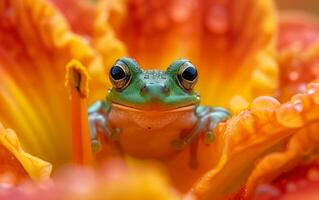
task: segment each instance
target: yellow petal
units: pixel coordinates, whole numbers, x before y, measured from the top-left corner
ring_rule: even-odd
[[[102,56],[92,48],[87,40],[80,36],[73,33],[64,17],[57,11],[53,5],[43,0],[6,0],[0,2],[0,78],[1,82],[0,87],[0,119],[6,126],[11,127],[18,133],[22,144],[27,151],[34,155],[44,158],[57,166],[70,160],[71,149],[70,145],[71,127],[70,105],[67,92],[64,87],[65,69],[66,63],[75,57],[87,67],[92,79],[90,86],[93,88],[90,97],[90,101],[104,98],[106,86],[105,71]]]
[[[9,129],[5,129],[1,123],[0,124],[0,144],[2,145],[13,154],[15,158],[19,161],[26,172],[33,180],[41,180],[49,178],[51,171],[52,167],[50,163],[44,161],[27,153],[23,150],[15,132],[13,130]],[[7,158],[2,158],[0,159],[4,160]]]
[[[309,128],[314,124],[318,125],[319,117],[319,82],[310,83],[308,90],[304,93],[300,94],[289,102],[281,105],[278,101],[270,97],[261,97],[254,100],[250,106],[250,110],[244,111],[233,117],[227,122],[225,127],[219,127],[216,134],[216,140],[215,145],[219,147],[220,157],[214,168],[201,178],[192,190],[191,194],[201,199],[221,199],[222,197],[229,196],[237,192],[243,187],[254,167],[256,162],[269,152],[274,151],[277,144],[279,144],[289,136],[297,137],[304,129]],[[311,148],[318,143],[314,140]],[[304,99],[301,101],[296,101],[296,99]]]

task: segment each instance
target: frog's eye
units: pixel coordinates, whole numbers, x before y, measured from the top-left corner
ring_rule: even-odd
[[[188,91],[192,90],[196,83],[198,78],[198,74],[196,69],[190,62],[186,62],[182,65],[181,65],[177,74],[177,77],[179,85],[185,90]]]
[[[131,79],[131,74],[129,69],[127,65],[121,62],[117,62],[110,70],[109,77],[112,84],[114,88],[119,89],[124,89],[129,83]]]

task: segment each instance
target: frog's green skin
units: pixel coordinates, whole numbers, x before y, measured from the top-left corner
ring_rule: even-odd
[[[134,146],[142,145],[133,143],[127,144],[124,140],[130,138],[130,136],[121,138],[121,134],[134,134],[139,131],[141,134],[154,134],[154,140],[160,134],[168,138],[167,141],[172,147],[176,151],[190,144],[200,135],[205,135],[206,142],[213,142],[213,130],[218,122],[224,121],[230,117],[229,113],[225,108],[216,107],[200,106],[200,96],[193,90],[186,90],[179,84],[177,76],[178,71],[185,62],[191,63],[187,60],[178,60],[172,63],[166,71],[154,70],[142,70],[135,61],[129,58],[121,58],[116,63],[125,64],[129,68],[131,75],[131,79],[128,85],[123,89],[118,89],[114,88],[110,89],[106,99],[95,103],[89,108],[89,120],[91,135],[91,139],[94,151],[98,151],[101,148],[98,133],[105,133],[110,140],[119,140],[122,145],[129,145]],[[179,112],[172,121],[165,121],[165,118],[160,124],[156,124],[156,121],[161,121],[160,117],[167,118],[174,116],[175,112]],[[185,117],[185,130],[180,122],[174,121]],[[130,120],[130,115],[138,112],[137,119]],[[151,136],[143,142],[147,143],[153,143]],[[118,113],[125,113],[126,107],[129,113],[126,117]],[[124,119],[128,122],[122,123],[114,120],[113,117],[117,120]],[[155,122],[151,121],[149,126],[145,125],[146,121],[152,120],[153,117]],[[187,130],[187,134],[182,137],[178,137],[184,132]],[[147,117],[143,122],[143,118],[144,112]],[[164,135],[168,130],[170,135]],[[113,125],[118,123],[119,128]],[[151,152],[148,156],[152,157]],[[157,158],[162,156],[153,156]],[[131,137],[139,137],[138,135]],[[193,119],[187,119],[188,117]],[[172,152],[173,150],[167,151]]]

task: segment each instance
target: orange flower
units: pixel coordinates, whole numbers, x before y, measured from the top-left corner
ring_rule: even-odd
[[[318,148],[319,82],[309,82],[318,77],[318,24],[315,18],[288,15],[279,17],[279,35],[277,39],[277,17],[273,2],[266,0],[209,1],[205,0],[130,0],[124,1],[100,0],[96,2],[84,0],[2,0],[0,4],[0,121],[6,126],[14,129],[26,151],[50,162],[57,168],[71,161],[71,135],[73,144],[74,162],[82,164],[92,163],[88,141],[86,105],[104,97],[109,84],[104,73],[117,58],[126,55],[133,57],[145,68],[165,68],[176,58],[187,57],[198,67],[200,79],[197,88],[204,104],[225,106],[233,111],[234,116],[225,123],[220,123],[215,132],[214,144],[207,145],[200,139],[198,145],[199,168],[195,171],[189,167],[189,153],[187,148],[162,164],[167,169],[174,186],[182,193],[189,191],[184,199],[231,199],[252,197],[262,184],[276,184],[280,175],[307,162],[317,161]],[[50,165],[23,152],[16,138],[9,143],[0,138],[1,156],[5,158],[0,172],[9,172],[15,175],[14,183],[28,176],[36,180],[49,176]],[[147,184],[155,184],[148,190],[144,184],[133,187],[145,175],[139,171],[132,171],[134,178],[127,174],[120,177],[130,191],[126,193],[117,183],[114,187],[114,198],[125,198],[134,192],[139,199],[150,194],[163,198],[180,198],[171,192],[169,184],[162,184],[159,174],[154,180],[148,181],[153,175],[147,175]],[[113,195],[108,175],[105,181],[97,178],[88,190],[87,196],[96,194],[96,199]],[[82,199],[72,188],[67,188],[61,193],[60,200],[69,195],[75,199]],[[72,59],[76,59],[67,66],[67,83],[70,87],[71,103],[64,85],[65,66]],[[12,134],[0,126],[0,135]],[[38,187],[31,184],[31,188],[37,193]],[[57,179],[57,186],[65,182]],[[116,168],[107,168],[111,174]],[[84,184],[92,183],[85,178]],[[258,97],[266,94],[273,97]],[[71,184],[76,181],[71,178]]]

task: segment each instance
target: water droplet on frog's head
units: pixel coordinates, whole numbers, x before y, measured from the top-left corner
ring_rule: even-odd
[[[225,6],[217,5],[212,5],[209,9],[209,10],[206,16],[206,25],[208,30],[214,33],[219,34],[225,34],[226,32],[229,28],[229,14]]]
[[[169,14],[171,18],[173,21],[178,23],[186,21],[190,16],[194,7],[195,6],[193,1],[191,0],[173,0],[169,8]]]

